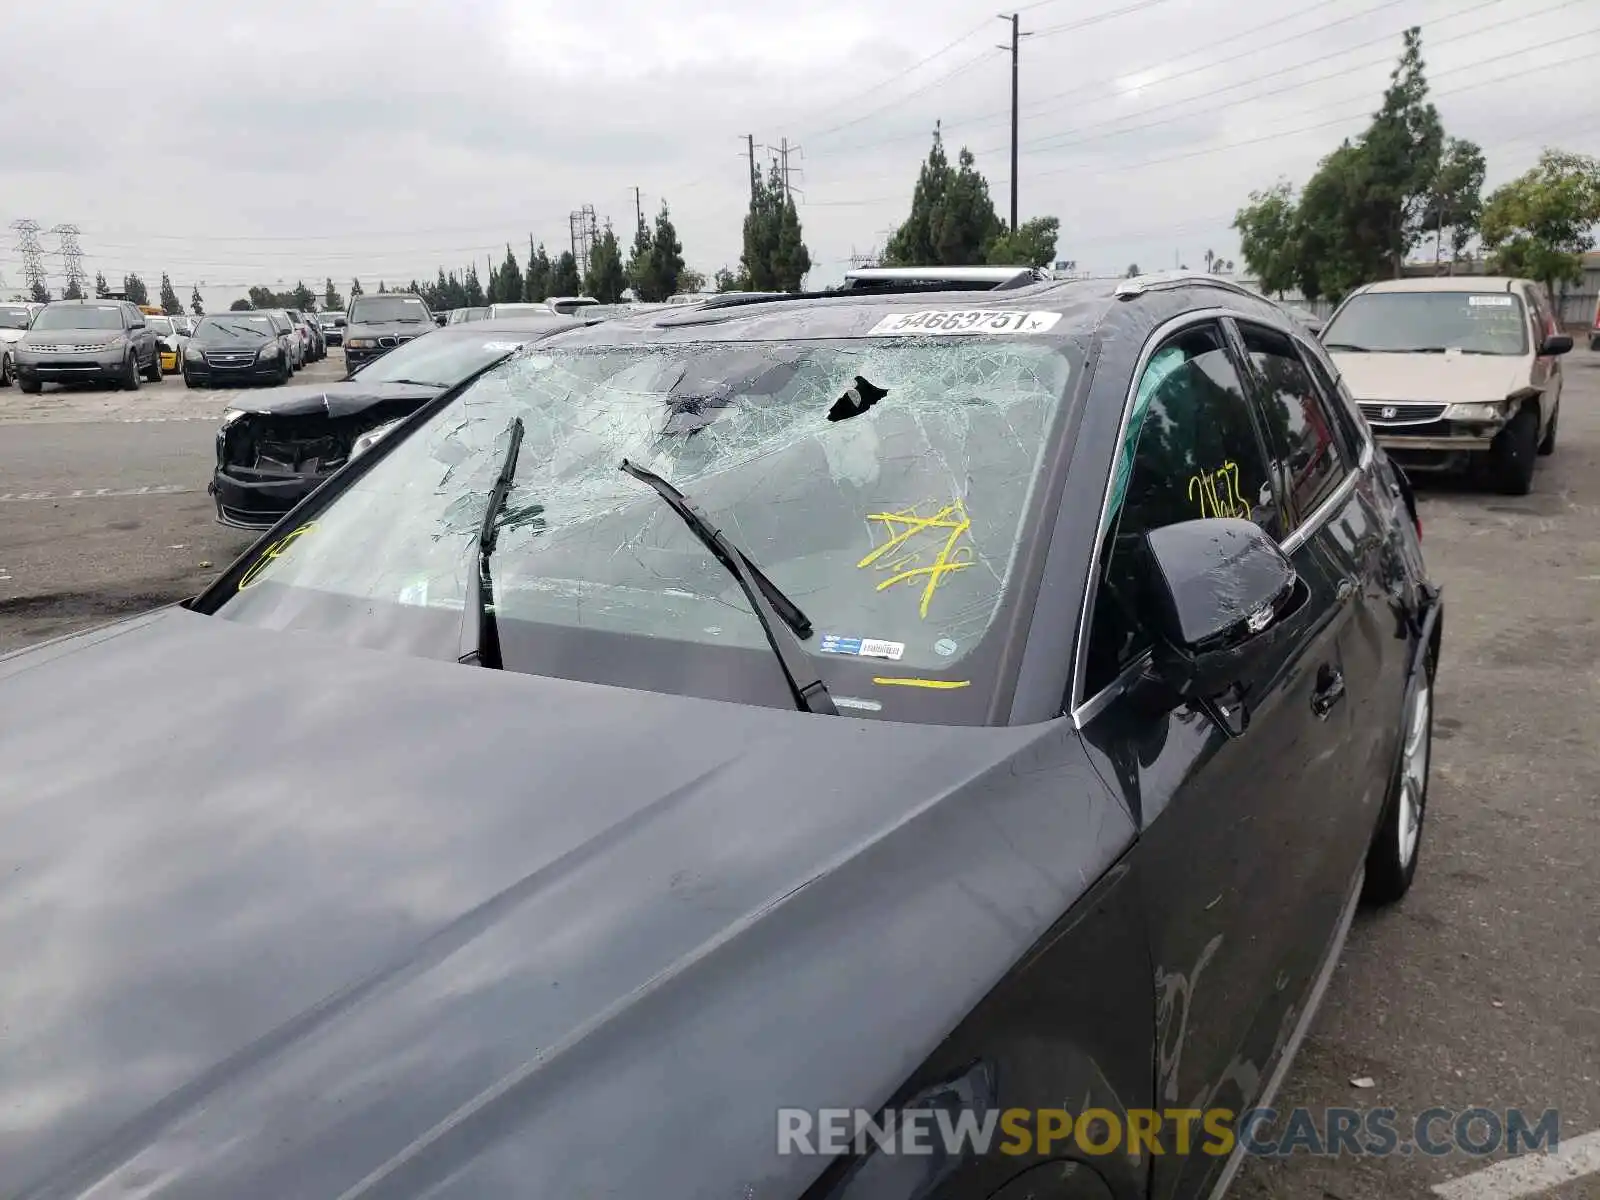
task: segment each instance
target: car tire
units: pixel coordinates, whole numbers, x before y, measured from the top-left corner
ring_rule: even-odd
[[[149,382],[158,383],[163,380],[164,374],[160,360],[159,350],[152,354],[150,366],[144,377]]]
[[[13,361],[10,352],[0,356],[0,387],[9,387],[14,379]]]
[[[186,387],[192,389],[198,389],[201,385],[197,384],[191,375],[186,370],[182,372],[184,382]]]
[[[1428,649],[1420,673],[1408,690],[1401,736],[1400,750],[1376,832],[1368,851],[1362,897],[1368,904],[1385,905],[1396,903],[1410,890],[1419,860],[1426,814],[1432,740],[1434,681],[1436,666],[1434,651]]]
[[[18,377],[18,385],[23,393],[28,394],[39,394],[42,390],[42,385],[41,381]]]
[[[130,353],[125,366],[121,386],[123,390],[137,391],[140,387],[142,382],[142,376],[137,363],[136,354]]]
[[[1531,490],[1539,442],[1538,413],[1533,407],[1524,405],[1497,437],[1489,453],[1491,469],[1497,488],[1501,493],[1511,495],[1527,495]]]
[[[1559,400],[1551,414],[1549,425],[1543,438],[1539,444],[1537,452],[1539,456],[1551,456],[1555,450],[1559,412]]]
[[[291,381],[293,374],[293,370],[288,360],[284,359],[281,366],[279,376],[276,381],[277,385],[283,385],[287,384]]]

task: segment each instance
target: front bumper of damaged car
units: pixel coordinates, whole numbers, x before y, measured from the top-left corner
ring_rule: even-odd
[[[1492,452],[1497,437],[1518,410],[1521,402],[1514,400],[1431,404],[1432,413],[1419,414],[1414,411],[1425,406],[1361,401],[1361,406],[1378,444],[1408,470],[1458,471],[1466,468],[1476,457]]]
[[[366,413],[335,417],[312,414],[287,415],[231,410],[225,415],[216,440],[216,465],[208,490],[216,504],[218,522],[231,527],[256,530],[270,527],[331,477],[383,437],[398,421],[380,405]]]

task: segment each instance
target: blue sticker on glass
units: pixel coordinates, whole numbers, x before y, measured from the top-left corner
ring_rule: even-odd
[[[823,634],[820,640],[818,650],[823,653],[881,658],[893,661],[901,659],[905,648],[903,643],[874,639],[867,639],[830,634]]]

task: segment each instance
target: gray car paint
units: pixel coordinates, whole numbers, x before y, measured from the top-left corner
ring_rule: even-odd
[[[881,1103],[1130,843],[1133,823],[1088,766],[1070,726],[969,729],[875,725],[442,664],[334,646],[174,610],[0,661],[0,756],[9,764],[0,809],[8,868],[0,895],[0,952],[16,965],[0,983],[10,1048],[1,1081],[0,1194],[78,1196],[98,1185],[160,1197],[335,1195],[797,1195],[824,1162],[775,1154],[775,1106]]]

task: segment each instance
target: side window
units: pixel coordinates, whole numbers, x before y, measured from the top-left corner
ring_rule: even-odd
[[[1249,405],[1220,327],[1208,323],[1180,333],[1155,351],[1139,383],[1125,440],[1115,464],[1090,632],[1084,696],[1096,694],[1152,644],[1142,618],[1140,554],[1143,533],[1182,521],[1219,516],[1251,518],[1277,536],[1281,534],[1276,498]]]
[[[1308,369],[1316,386],[1334,417],[1341,444],[1350,462],[1357,462],[1365,446],[1364,421],[1348,392],[1338,381],[1321,354],[1309,345],[1297,344],[1301,360]]]
[[[1277,331],[1241,324],[1240,330],[1246,349],[1262,383],[1261,415],[1268,448],[1283,488],[1291,500],[1298,524],[1339,487],[1349,470],[1335,432],[1334,418],[1289,338]]]

